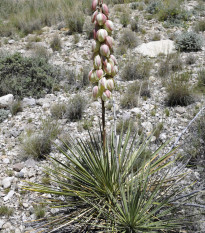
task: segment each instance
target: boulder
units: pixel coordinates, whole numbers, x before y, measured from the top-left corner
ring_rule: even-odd
[[[12,104],[14,100],[14,96],[11,94],[10,94],[0,97],[0,108],[8,107]]]
[[[135,52],[137,52],[143,55],[143,56],[156,57],[160,54],[164,54],[167,55],[175,52],[175,50],[174,41],[170,40],[162,40],[158,41],[153,41],[148,43],[144,43],[139,46],[135,49]]]

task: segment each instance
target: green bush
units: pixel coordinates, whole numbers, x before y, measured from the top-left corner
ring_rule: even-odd
[[[0,109],[0,123],[4,121],[4,120],[8,118],[9,112],[9,111],[4,109]]]
[[[146,9],[147,12],[151,14],[155,14],[158,13],[161,7],[161,3],[162,5],[161,1],[155,0],[154,0],[150,2]]]
[[[137,38],[135,32],[134,32],[129,29],[124,29],[122,34],[120,38],[120,43],[121,45],[125,45],[129,48],[133,48],[137,46]]]
[[[203,93],[205,93],[205,69],[202,69],[198,71],[198,80],[196,89]]]
[[[85,109],[86,103],[85,99],[79,95],[75,95],[70,101],[67,107],[66,112],[66,117],[67,117],[69,121],[76,121],[81,119],[82,117],[82,115]]]
[[[75,10],[72,12],[68,12],[70,13],[66,15],[65,20],[67,27],[68,25],[69,30],[72,34],[77,33],[82,33],[83,31],[83,27],[85,19],[84,16],[83,12],[79,12],[79,9]]]
[[[191,54],[187,56],[185,62],[188,66],[189,65],[195,64],[196,60],[196,57],[193,55]]]
[[[175,41],[176,47],[176,49],[182,52],[185,51],[185,52],[198,51],[202,49],[203,43],[203,38],[198,34],[194,32],[190,31],[191,32],[185,31],[187,32],[183,32],[177,36]]]
[[[0,96],[12,93],[15,97],[20,98],[27,96],[37,97],[38,98],[43,96],[48,93],[51,93],[53,85],[55,81],[59,76],[57,70],[52,67],[45,59],[33,58],[29,58],[23,57],[17,53],[15,54],[0,58]]]
[[[135,18],[131,20],[131,30],[137,32],[139,31],[139,21],[138,17],[135,17]]]
[[[61,39],[58,34],[55,34],[52,39],[50,43],[50,47],[51,47],[53,51],[60,51],[62,47],[62,44]]]
[[[122,74],[122,79],[126,81],[129,81],[139,79],[144,79],[148,77],[149,77],[150,72],[152,65],[149,61],[140,59],[139,60],[133,59],[134,60],[130,59],[129,60],[123,69]]]
[[[190,104],[194,101],[193,97],[193,93],[189,83],[190,77],[191,77],[189,73],[182,73],[184,74],[179,74],[173,75],[169,81],[167,81],[166,88],[167,92],[167,96],[166,101],[168,106],[174,106],[178,105],[182,106],[186,106]]]

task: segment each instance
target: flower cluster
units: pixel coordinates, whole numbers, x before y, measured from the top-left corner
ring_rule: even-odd
[[[113,51],[114,40],[111,36],[112,32],[114,28],[113,22],[108,18],[109,14],[109,10],[106,4],[103,4],[103,0],[93,0],[92,5],[92,11],[93,9],[92,22],[96,25],[93,31],[94,37],[94,41],[92,42],[93,62],[94,69],[89,72],[89,79],[91,83],[96,84],[93,88],[93,96],[96,100],[100,96],[104,102],[112,97],[111,93],[114,88],[114,76],[118,73],[117,61],[114,55],[112,55]]]

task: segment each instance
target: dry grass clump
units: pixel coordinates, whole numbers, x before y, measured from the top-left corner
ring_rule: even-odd
[[[137,37],[135,33],[136,32],[130,31],[132,30],[125,28],[127,29],[124,29],[122,34],[120,38],[120,45],[125,45],[129,48],[133,48],[137,46],[138,42],[137,41]]]
[[[191,90],[189,82],[191,75],[188,73],[185,73],[181,74],[177,74],[172,76],[168,82],[167,80],[166,87],[167,93],[166,102],[168,106],[175,106],[179,105],[182,106],[186,106],[190,104],[194,101],[192,88]]]

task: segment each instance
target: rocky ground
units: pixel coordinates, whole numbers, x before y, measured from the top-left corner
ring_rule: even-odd
[[[23,105],[23,111],[14,116],[9,115],[9,118],[0,123],[0,205],[5,205],[14,209],[14,214],[10,217],[0,217],[0,228],[2,233],[11,232],[19,233],[28,231],[33,229],[28,222],[36,219],[34,205],[40,201],[41,197],[39,194],[26,191],[21,188],[26,181],[37,182],[41,181],[44,175],[43,168],[48,164],[48,160],[37,161],[32,158],[22,159],[21,136],[25,130],[31,128],[38,129],[42,119],[45,119],[51,116],[50,109],[54,103],[67,102],[76,92],[66,91],[61,89],[40,99],[25,98],[22,103]],[[132,10],[132,17],[137,14],[139,17],[140,27],[146,30],[146,34],[142,35],[138,33],[139,46],[131,50],[127,51],[127,55],[118,56],[119,68],[120,71],[116,78],[116,82],[118,87],[125,92],[127,85],[134,81],[123,81],[121,78],[121,71],[124,63],[129,56],[132,55],[137,57],[142,56],[154,64],[151,74],[149,78],[151,97],[146,99],[140,98],[138,107],[130,109],[123,109],[119,106],[123,91],[115,90],[114,96],[117,118],[119,120],[134,119],[136,126],[140,122],[144,132],[150,133],[159,122],[163,122],[163,128],[159,136],[160,143],[172,137],[174,141],[194,116],[204,105],[204,97],[200,96],[194,97],[196,101],[192,104],[185,107],[167,107],[165,104],[166,90],[156,72],[159,66],[159,61],[166,58],[158,56],[162,53],[175,53],[173,41],[170,39],[170,35],[179,31],[179,27],[173,27],[169,29],[165,29],[159,22],[154,19],[147,21],[139,10]],[[57,26],[43,28],[40,37],[42,42],[32,42],[33,44],[42,46],[47,49],[50,56],[49,62],[64,69],[73,69],[76,73],[80,73],[86,65],[92,67],[92,63],[90,57],[91,40],[87,39],[86,35],[79,35],[79,42],[74,44],[74,36],[68,35],[67,30],[63,28],[59,31]],[[98,122],[101,115],[101,105],[99,101],[93,101],[91,98],[91,86],[80,90],[81,94],[88,102],[87,107],[80,122],[68,122],[65,120],[57,120],[62,134],[70,133],[73,136],[87,137],[87,133],[82,127],[82,122],[86,120],[92,120],[93,124],[91,128],[94,130],[98,127]],[[28,48],[29,39],[34,35],[29,35],[22,39],[8,39],[8,43],[2,44],[1,49],[3,51],[13,52],[17,51],[26,56],[30,56],[34,50]],[[200,52],[191,52],[196,58],[195,64],[191,65],[184,65],[184,70],[192,71],[192,84],[196,83],[196,75],[199,69],[205,65],[205,46]],[[50,47],[50,40],[56,33],[60,36],[62,43],[62,50],[54,53]],[[197,181],[198,187],[202,187],[202,177],[200,171],[189,169],[191,175],[187,178],[193,181]],[[106,108],[107,129],[109,129],[114,122],[112,108]],[[116,47],[120,46],[118,41],[122,28],[118,18],[114,20],[116,28],[115,36],[117,43]],[[205,232],[205,225],[203,221],[195,223],[196,231],[189,232]],[[151,42],[154,33],[159,33],[161,37],[161,41],[157,42]],[[194,1],[189,1],[186,7],[190,9],[197,3]],[[50,156],[60,156],[54,148]],[[188,53],[181,53],[182,60],[185,61]],[[190,24],[200,19],[194,16]],[[155,138],[153,138],[152,148],[156,148]],[[181,143],[187,135],[187,133],[181,137]],[[165,113],[166,108],[169,112],[169,117]],[[112,10],[116,15],[115,6]],[[201,204],[204,200],[198,199]],[[3,41],[8,38],[2,38]]]

